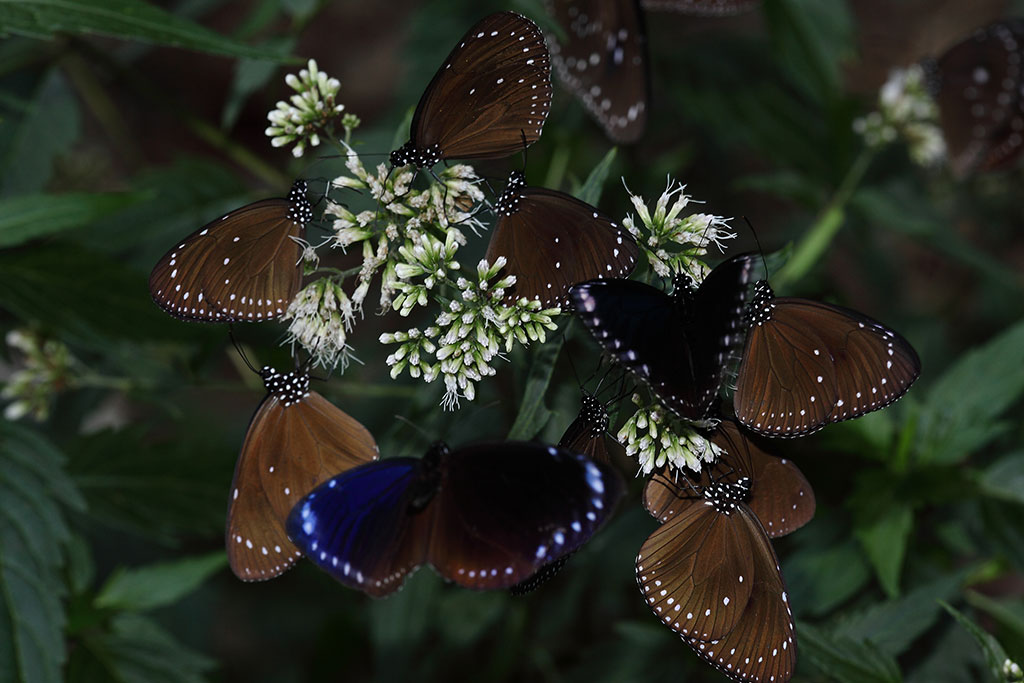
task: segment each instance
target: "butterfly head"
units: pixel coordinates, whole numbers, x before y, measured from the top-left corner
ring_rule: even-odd
[[[424,510],[441,488],[445,461],[450,454],[450,448],[444,442],[437,442],[431,446],[423,458],[417,479],[410,487],[411,494],[406,512],[410,515],[418,514]]]
[[[287,199],[290,205],[287,215],[288,220],[303,226],[313,220],[313,214],[312,207],[306,196],[307,190],[307,183],[303,180],[296,180],[288,194]]]
[[[742,477],[733,483],[717,482],[704,487],[703,492],[706,504],[714,507],[719,513],[728,515],[735,511],[738,505],[747,501],[750,495],[751,481],[749,477]]]
[[[759,325],[772,319],[773,313],[775,307],[774,300],[774,293],[770,286],[766,280],[760,280],[754,284],[754,293],[750,304],[747,311],[748,325]]]
[[[495,212],[500,216],[510,216],[516,213],[522,196],[522,190],[525,186],[525,175],[520,171],[516,170],[511,172],[505,189],[495,203]]]
[[[411,165],[421,169],[432,167],[444,157],[437,143],[423,149],[415,146],[411,140],[390,153],[390,163],[394,168]]]
[[[287,407],[299,402],[309,394],[309,375],[293,372],[281,373],[269,366],[265,366],[259,373],[264,382],[268,394],[277,398]]]
[[[590,428],[590,435],[595,438],[603,436],[607,430],[609,425],[609,415],[603,403],[594,396],[590,394],[584,394],[582,401],[581,417]]]

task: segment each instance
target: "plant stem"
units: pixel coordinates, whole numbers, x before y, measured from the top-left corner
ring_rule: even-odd
[[[772,284],[780,289],[801,279],[817,264],[844,222],[846,205],[853,193],[859,185],[874,156],[874,152],[865,147],[855,160],[832,197],[820,213],[817,220],[798,242],[790,259],[773,278]]]

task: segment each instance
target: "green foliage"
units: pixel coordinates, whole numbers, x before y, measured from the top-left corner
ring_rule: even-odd
[[[103,609],[146,610],[175,603],[202,583],[214,572],[227,566],[224,553],[217,552],[203,557],[191,558],[134,569],[121,568],[111,575],[99,592],[95,600],[96,607]]]
[[[120,193],[96,194],[71,193],[59,195],[38,194],[0,200],[0,247],[16,246],[32,239],[61,232],[68,229],[85,227],[101,218],[145,199],[144,195]]]

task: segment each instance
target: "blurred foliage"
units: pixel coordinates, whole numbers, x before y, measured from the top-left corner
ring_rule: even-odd
[[[225,570],[221,547],[229,481],[248,418],[263,394],[257,378],[238,365],[223,328],[174,322],[148,301],[146,274],[168,245],[218,214],[261,196],[283,194],[292,177],[329,178],[341,167],[338,158],[293,158],[263,137],[267,111],[286,94],[284,70],[311,57],[343,83],[339,99],[365,122],[354,138],[364,156],[388,152],[432,72],[467,26],[500,3],[463,0],[355,4],[292,0],[153,2],[140,0],[0,1],[0,167],[0,332],[23,329],[67,345],[79,365],[65,382],[55,382],[46,420],[0,424],[0,681],[200,681],[413,680],[676,681],[721,680],[650,614],[635,586],[632,558],[655,524],[638,505],[638,484],[613,521],[549,585],[521,598],[456,590],[422,569],[397,594],[379,602],[340,587],[307,565],[267,584],[241,584]],[[1019,200],[1022,170],[955,182],[945,172],[917,169],[899,145],[867,155],[851,123],[873,107],[875,92],[852,92],[845,74],[871,57],[860,33],[897,42],[916,31],[914,23],[862,27],[842,0],[767,0],[757,14],[714,20],[671,15],[649,16],[653,95],[649,129],[640,144],[612,152],[599,130],[560,87],[542,139],[527,155],[531,181],[600,198],[606,213],[622,217],[629,208],[619,177],[646,198],[661,193],[668,173],[717,214],[748,216],[768,251],[791,244],[793,257],[778,273],[777,289],[848,304],[899,329],[920,351],[924,374],[905,399],[885,411],[768,448],[797,460],[818,493],[817,519],[777,545],[798,623],[800,681],[1005,681],[1007,659],[1024,662],[1024,209]],[[458,413],[441,413],[437,387],[388,379],[377,316],[370,314],[352,339],[362,363],[317,388],[374,432],[385,455],[418,454],[436,437],[458,443],[510,434],[557,439],[579,407],[576,373],[588,374],[598,355],[576,325],[510,360]],[[237,329],[255,362],[290,365],[280,325],[266,324]],[[495,185],[524,162],[513,159],[478,165]],[[513,7],[550,26],[538,0],[520,0]],[[7,348],[1,370],[8,379],[23,360]],[[739,221],[736,251],[754,245]],[[950,43],[972,28],[949,22]],[[885,73],[858,78],[881,85]]]

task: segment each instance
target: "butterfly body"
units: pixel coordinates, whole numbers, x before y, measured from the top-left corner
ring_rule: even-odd
[[[251,322],[273,319],[283,314],[300,288],[302,273],[299,263],[303,252],[299,242],[304,236],[305,226],[312,218],[312,209],[305,196],[306,184],[299,180],[293,186],[287,198],[262,200],[233,211],[208,224],[185,239],[158,261],[149,278],[149,290],[155,302],[167,313],[182,320],[205,322]]]
[[[398,589],[406,575],[422,564],[430,564],[445,578],[463,586],[478,589],[508,588],[536,574],[543,567],[576,550],[604,522],[623,489],[614,472],[584,456],[541,444],[509,442],[465,447],[454,451],[439,443],[423,458],[391,458],[363,465],[324,483],[296,505],[288,520],[288,535],[310,559],[342,583],[379,597]]]
[[[856,311],[811,300],[787,297],[776,298],[766,281],[756,283],[748,314],[749,327],[733,400],[736,417],[749,429],[768,436],[796,437],[811,433],[830,423],[850,419],[887,406],[902,396],[919,375],[920,361],[912,346],[896,332]]]
[[[263,580],[273,578],[288,569],[301,554],[285,534],[285,521],[295,502],[319,484],[339,472],[374,459],[378,455],[374,439],[363,426],[318,394],[309,390],[309,376],[297,373],[280,373],[269,367],[261,371],[268,392],[251,421],[234,473],[226,524],[226,544],[231,570],[242,580]]]
[[[454,48],[426,88],[414,113],[410,131],[410,140],[391,154],[390,161],[396,167],[411,164],[426,169],[444,159],[482,159],[501,158],[515,153],[539,139],[550,105],[551,94],[549,54],[540,30],[531,20],[513,12],[499,12],[486,17],[471,28]]]
[[[595,278],[622,277],[633,271],[639,255],[638,247],[630,234],[592,206],[564,193],[547,189],[527,186],[523,174],[517,171],[511,174],[506,188],[495,203],[495,213],[499,216],[484,258],[491,264],[502,255],[507,261],[503,272],[517,276],[517,280],[506,296],[506,300],[514,301],[522,297],[541,300],[543,307],[567,305],[569,288],[578,283]]]

